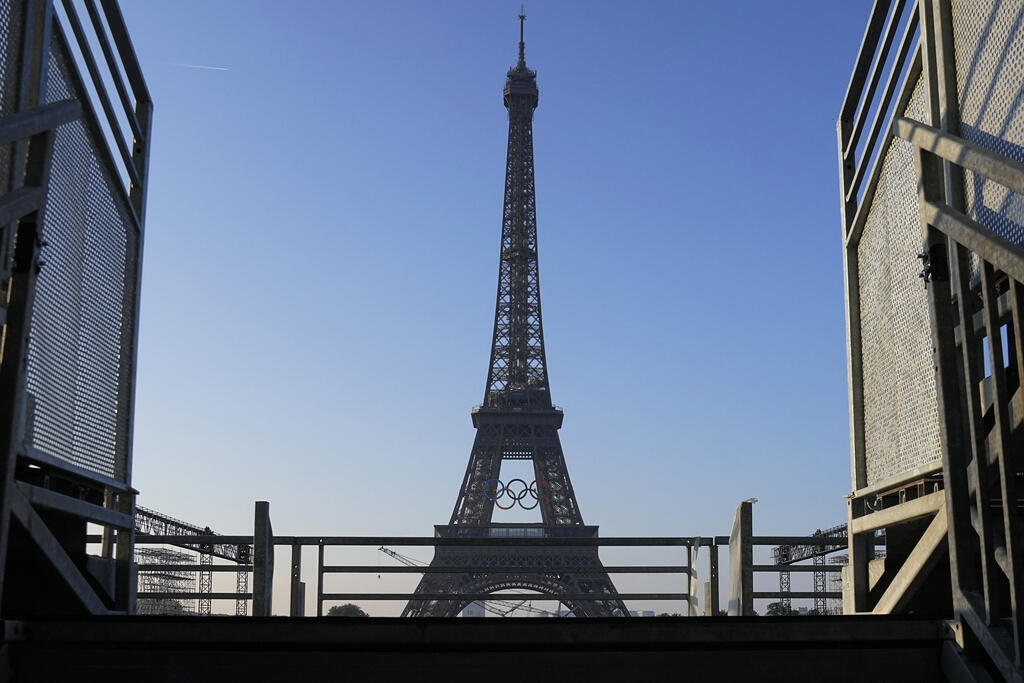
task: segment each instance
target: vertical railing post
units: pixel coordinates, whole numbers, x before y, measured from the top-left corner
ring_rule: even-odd
[[[273,532],[269,512],[269,502],[263,501],[256,501],[255,508],[253,554],[254,569],[253,574],[253,615],[259,617],[271,615],[274,560]]]
[[[688,586],[688,616],[698,616],[699,600],[700,587],[699,578],[696,570],[696,566],[699,562],[700,549],[703,544],[703,539],[698,537],[691,539],[691,543],[688,547],[688,573],[689,577]]]
[[[324,553],[324,545],[322,541],[318,544],[318,558],[317,581],[317,617],[323,617],[323,597]]]
[[[117,572],[115,591],[115,606],[119,611],[123,611],[127,614],[134,614],[136,609],[137,579],[137,566],[134,559],[134,548],[135,527],[117,530],[114,549]],[[129,515],[134,522],[136,504],[135,499],[136,493],[133,489],[119,493],[116,497],[116,509],[123,514]]]
[[[301,559],[302,547],[298,542],[294,542],[291,551],[291,577],[290,600],[290,616],[302,616],[304,612],[303,604],[304,600],[303,589],[303,585],[301,581]]]
[[[752,540],[752,501],[743,501],[738,505],[729,541],[730,586],[728,612],[730,616],[753,616],[753,563]]]
[[[709,595],[706,598],[706,612],[710,610],[709,616],[718,616],[720,610],[719,599],[719,576],[718,547],[713,538],[709,548],[709,572],[708,591]]]
[[[687,570],[686,569],[687,583],[686,591],[687,595],[687,607],[686,616],[696,616],[696,605],[695,584],[696,584],[694,568],[694,561],[695,549],[692,544],[686,546]]]

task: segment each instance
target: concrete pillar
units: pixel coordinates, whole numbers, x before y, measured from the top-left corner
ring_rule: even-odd
[[[263,501],[256,501],[255,506],[253,556],[254,569],[253,574],[253,616],[271,616],[274,560],[273,532],[269,512],[269,502]]]
[[[753,614],[752,502],[744,501],[738,505],[729,541],[730,586],[728,612],[729,616],[749,616]]]

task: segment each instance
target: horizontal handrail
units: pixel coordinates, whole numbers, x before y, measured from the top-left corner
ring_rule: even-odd
[[[138,571],[144,572],[251,572],[254,570],[254,566],[250,564],[239,565],[213,564],[140,564],[138,566]]]
[[[470,537],[464,538],[442,537],[386,536],[273,536],[272,543],[276,546],[367,546],[371,545],[456,547],[527,546],[565,546],[588,547],[598,546],[621,547],[699,547],[728,546],[729,538],[725,536],[705,537],[613,537],[591,538],[523,537]],[[253,536],[231,535],[168,535],[146,534],[137,536],[136,544],[179,544],[200,545],[216,543],[221,544],[253,544]],[[808,535],[804,536],[755,536],[751,538],[752,545],[790,545],[843,546],[847,544],[847,536]],[[367,565],[368,571],[378,569]],[[667,566],[665,571],[678,569]]]
[[[338,565],[323,565],[322,573],[401,573],[424,574],[453,574],[490,572],[495,573],[513,572],[529,574],[540,574],[551,573],[552,567],[490,566],[462,566],[454,567],[432,566],[404,566]],[[631,573],[654,574],[658,573],[689,574],[689,568],[685,566],[659,566],[611,566],[571,567],[572,572],[577,574],[588,573]]]
[[[784,591],[761,591],[752,593],[754,599],[786,598],[801,599],[819,599],[823,598],[834,599],[841,599],[843,596],[841,592],[817,592],[795,591],[790,592]]]
[[[513,567],[491,566],[466,567],[404,566],[342,565],[324,565],[321,570],[324,574],[339,573],[451,574],[455,573],[510,572],[529,574],[543,574],[552,572],[551,567]],[[252,564],[242,565],[176,564],[138,564],[138,572],[251,572],[255,569]],[[674,566],[658,565],[656,566],[613,566],[573,567],[572,572],[579,574],[594,573],[623,574],[628,573],[651,574],[667,573],[676,574],[689,574],[689,568],[685,566]]]
[[[852,132],[843,153],[845,159],[856,147],[864,128],[867,118],[867,112],[881,78],[882,69],[887,59],[896,35],[895,28],[904,11],[906,0],[897,0],[896,7],[890,14],[884,30],[881,35],[881,47],[878,52],[867,81],[867,86],[862,98],[864,105],[854,120]]]
[[[900,75],[914,42],[913,38],[919,21],[918,12],[915,7],[906,25],[894,66],[883,89],[883,93],[876,109],[874,118],[870,127],[866,144],[864,157],[858,165],[846,193],[846,200],[851,201],[857,194],[867,171],[867,160],[871,157],[870,150],[874,149],[884,127],[883,122],[895,96],[897,87],[900,83]],[[881,164],[883,155],[880,149],[874,164]]]
[[[832,546],[847,545],[848,541],[847,536],[753,536],[751,540],[753,545],[799,545]]]
[[[184,592],[138,592],[136,597],[139,599],[146,599],[159,600],[163,599],[170,600],[208,599],[225,600],[252,599],[252,593],[236,593],[232,592],[214,593]]]
[[[752,570],[755,572],[796,572],[800,573],[821,572],[841,572],[843,565],[753,565]]]
[[[274,536],[272,541],[275,546],[365,546],[369,545],[408,546],[513,546],[568,546],[589,547],[593,546],[654,547],[708,547],[714,545],[727,545],[727,537],[724,543],[718,541],[721,537],[615,537],[593,538],[523,537],[474,537],[468,538],[389,536]],[[209,535],[184,536],[180,535],[139,535],[135,543],[160,544],[174,544],[187,543],[192,545],[216,543],[223,544],[253,544],[253,536]]]
[[[118,65],[126,60],[121,60],[110,43],[105,32],[101,30],[103,22],[100,17],[99,11],[95,0],[87,0],[85,5],[91,21],[96,31],[97,40],[106,61],[108,69],[119,97],[123,111],[134,135],[138,138],[144,137],[145,133],[134,110],[134,104],[123,80]]]
[[[467,600],[471,601],[484,600],[550,600],[596,601],[607,600],[688,600],[690,596],[686,593],[573,593],[559,594],[557,597],[536,593],[358,593],[325,593],[321,596],[324,601],[375,600],[456,601]]]
[[[103,78],[90,46],[89,40],[72,0],[63,0],[66,15],[73,35],[78,44],[82,60],[93,84],[95,93],[105,117],[112,137],[123,161],[124,168],[132,182],[137,185],[141,184],[141,178],[132,158],[132,153],[119,124],[116,114],[106,89],[103,85]],[[120,75],[114,70],[111,74],[112,81],[119,80]],[[126,120],[135,115],[129,107],[126,114]],[[97,36],[103,36],[99,26],[95,26]],[[136,135],[143,137],[140,130]],[[87,93],[82,93],[84,98]]]
[[[854,116],[863,91],[864,83],[871,65],[877,44],[882,32],[889,6],[889,0],[875,0],[857,55],[855,66],[851,75],[840,111],[840,119],[852,120]]]

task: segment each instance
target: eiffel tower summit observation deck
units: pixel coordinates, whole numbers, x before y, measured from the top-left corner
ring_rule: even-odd
[[[471,412],[476,435],[469,462],[449,524],[434,527],[438,537],[495,537],[496,546],[438,547],[430,567],[451,567],[453,573],[426,573],[403,614],[407,616],[455,616],[470,600],[466,595],[484,595],[495,590],[517,587],[537,591],[562,602],[580,617],[628,614],[599,558],[596,547],[567,544],[564,539],[597,537],[597,526],[585,526],[572,487],[558,435],[564,413],[552,404],[546,363],[540,297],[532,124],[539,97],[535,72],[526,66],[523,31],[525,15],[521,14],[518,63],[508,71],[503,100],[508,111],[509,127],[497,292],[491,354],[483,403]],[[528,509],[540,508],[540,524],[504,524],[491,522],[496,504],[503,510],[516,503]],[[503,460],[531,460],[535,481],[499,479]],[[538,545],[509,544],[498,539],[535,538]]]

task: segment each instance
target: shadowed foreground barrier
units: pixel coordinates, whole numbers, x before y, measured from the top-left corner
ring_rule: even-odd
[[[111,617],[5,623],[5,658],[17,681],[96,680],[178,681],[231,680],[428,680],[454,676],[455,680],[517,681],[639,679],[670,672],[695,680],[818,681],[898,680],[902,682],[943,680],[939,664],[945,635],[942,622],[909,618],[867,617],[768,617],[552,619],[443,619],[355,618]]]

